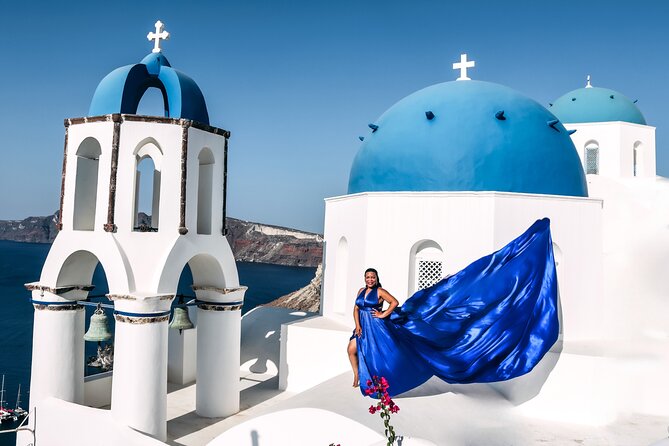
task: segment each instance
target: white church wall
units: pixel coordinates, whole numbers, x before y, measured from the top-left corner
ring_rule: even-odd
[[[455,273],[475,260],[500,248],[519,235],[538,218],[551,217],[554,241],[563,253],[566,280],[560,286],[564,307],[569,313],[565,320],[567,339],[597,338],[598,330],[591,318],[600,311],[601,251],[601,200],[584,198],[484,192],[426,193],[412,193],[397,192],[359,194],[326,200],[326,221],[324,237],[328,247],[326,255],[328,269],[325,273],[323,294],[324,314],[352,326],[352,313],[356,291],[363,285],[363,270],[370,265],[379,271],[382,285],[402,303],[408,297],[413,285],[411,281],[411,252],[416,243],[426,240],[433,241],[443,249],[443,276]],[[336,273],[331,272],[337,268],[333,248],[345,233],[348,246],[349,295],[334,296]],[[345,299],[344,314],[333,311],[338,299]]]
[[[90,283],[66,283],[80,280],[79,276],[61,276],[63,266],[73,253],[82,252],[89,252],[94,255],[104,268],[109,289],[114,292],[125,294],[129,292],[134,286],[133,276],[126,258],[111,234],[94,231],[70,231],[62,230],[54,241],[44,264],[40,278],[40,284],[53,287],[57,285],[90,285]],[[83,267],[83,264],[77,265]]]
[[[118,234],[133,232],[135,219],[136,175],[137,162],[135,157],[142,154],[143,147],[148,144],[155,145],[159,151],[160,160],[153,159],[162,179],[160,183],[160,219],[159,232],[163,227],[168,231],[179,226],[180,198],[180,182],[175,180],[181,178],[181,126],[174,124],[164,124],[128,121],[124,121],[121,126],[120,135],[116,189],[115,222]],[[142,235],[154,236],[158,233],[142,233]],[[154,157],[158,158],[153,149]]]
[[[645,179],[622,179],[594,177],[588,179],[591,194],[602,197],[605,204],[603,213],[604,225],[603,235],[604,273],[603,292],[608,304],[607,332],[611,338],[645,338],[648,342],[659,339],[669,339],[669,333],[663,315],[669,311],[669,296],[666,285],[666,267],[669,263],[669,229],[666,224],[669,214],[669,206],[662,203],[669,203],[669,181],[661,178]]]
[[[74,216],[75,194],[77,179],[77,151],[86,138],[93,138],[100,144],[101,152],[98,163],[98,169],[96,198],[95,215],[93,229],[101,231],[106,222],[109,193],[109,184],[111,165],[111,147],[113,128],[113,122],[96,122],[83,124],[73,124],[68,127],[66,170],[62,221],[64,230],[74,230]]]
[[[558,246],[562,257],[557,265],[560,297],[562,315],[561,328],[565,341],[581,339],[595,339],[601,337],[601,313],[606,305],[602,291],[602,240],[601,236],[602,224],[601,218],[602,208],[601,200],[586,198],[519,194],[497,194],[495,205],[495,250],[500,248],[523,232],[531,223],[540,218],[548,217],[551,221],[551,232],[553,243]]]
[[[322,305],[322,313],[327,316],[347,323],[351,320],[352,310],[356,292],[360,288],[365,265],[364,255],[366,247],[365,232],[367,217],[367,199],[359,195],[360,199],[356,200],[351,200],[346,197],[339,197],[326,200],[325,221],[324,234],[330,234],[329,238],[324,236],[325,253],[323,269],[324,273]],[[346,240],[347,248],[345,265],[339,265],[337,255],[343,253],[336,248],[343,236]],[[346,276],[344,283],[336,280]],[[337,268],[346,268],[345,274]],[[330,201],[337,204],[329,206]]]
[[[656,164],[655,157],[655,127],[644,125],[616,121],[573,124],[565,124],[565,128],[577,131],[571,136],[585,170],[585,150],[590,142],[596,142],[599,148],[599,175],[615,177],[634,177],[634,147],[636,143],[640,143],[640,155],[637,161],[637,177],[655,177]]]
[[[198,213],[203,206],[209,207],[210,231],[211,235],[220,235],[222,228],[222,214],[224,190],[223,183],[223,177],[225,158],[225,136],[214,134],[190,127],[188,133],[187,197],[186,220],[186,225],[193,234],[198,233]],[[213,158],[211,166],[210,195],[199,196],[199,189],[200,155],[207,150]],[[209,199],[209,203],[199,203],[199,198]]]

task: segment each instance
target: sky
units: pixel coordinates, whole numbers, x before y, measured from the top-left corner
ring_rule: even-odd
[[[161,47],[173,67],[193,77],[205,95],[211,124],[231,131],[228,168],[228,215],[236,218],[323,233],[324,198],[346,194],[350,166],[361,144],[358,138],[371,132],[367,125],[402,98],[429,85],[455,80],[459,74],[451,68],[464,52],[477,64],[468,73],[471,78],[507,85],[545,105],[585,84],[586,75],[591,75],[593,86],[610,88],[636,100],[649,125],[657,127],[657,174],[669,177],[669,9],[669,2],[640,0],[633,2],[589,1],[454,1],[418,0],[258,1],[115,1],[19,2],[0,0],[0,153],[0,220],[52,214],[59,206],[65,118],[86,116],[97,83],[115,68],[139,62],[154,46],[145,37],[159,18],[171,36]],[[151,96],[142,105],[151,110]]]

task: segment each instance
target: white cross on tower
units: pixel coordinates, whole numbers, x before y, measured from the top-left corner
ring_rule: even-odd
[[[471,80],[467,75],[467,68],[471,68],[475,66],[475,61],[467,61],[467,54],[461,54],[461,58],[459,63],[453,63],[453,70],[460,69],[460,77],[456,80]]]
[[[159,19],[155,24],[155,29],[156,29],[155,33],[151,32],[147,34],[147,40],[154,40],[154,47],[152,51],[154,53],[161,52],[160,44],[160,40],[168,40],[170,35],[167,31],[164,31],[164,25]]]

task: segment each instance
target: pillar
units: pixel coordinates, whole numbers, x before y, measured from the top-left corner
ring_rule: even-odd
[[[124,296],[122,297],[110,295],[115,305],[115,339],[111,410],[113,418],[119,422],[162,441],[166,441],[167,433],[166,417],[167,391],[167,374],[168,324],[170,299],[163,299],[159,306],[155,305],[155,297],[153,304],[137,302],[136,298]]]
[[[230,416],[238,412],[240,404],[240,381],[241,308],[246,287],[237,288],[232,290],[193,286],[199,302],[197,313],[197,327],[196,412],[199,416],[213,418]]]
[[[54,293],[33,291],[34,319],[32,364],[29,408],[33,408],[42,400],[51,397],[79,404],[83,404],[84,388],[84,329],[85,313],[83,307],[75,302],[66,300]]]

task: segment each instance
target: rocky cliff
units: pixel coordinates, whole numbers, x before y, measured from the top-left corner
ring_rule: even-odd
[[[228,232],[227,237],[237,261],[266,263],[293,266],[315,267],[321,263],[323,252],[323,240],[321,235],[292,229],[229,218],[226,221]],[[58,212],[53,215],[44,217],[31,217],[21,220],[0,220],[0,240],[8,240],[21,242],[44,243],[51,243],[55,238],[58,232],[56,225],[58,221]],[[149,221],[148,216],[140,214],[140,223]]]
[[[321,263],[323,254],[323,239],[321,235],[275,226],[265,225],[257,223],[228,218],[227,223],[228,232],[227,237],[236,259],[240,261],[266,263],[295,266],[316,267]]]
[[[318,265],[314,278],[304,287],[296,291],[281,297],[265,305],[286,308],[308,312],[320,312],[320,296],[322,281],[322,265]]]

